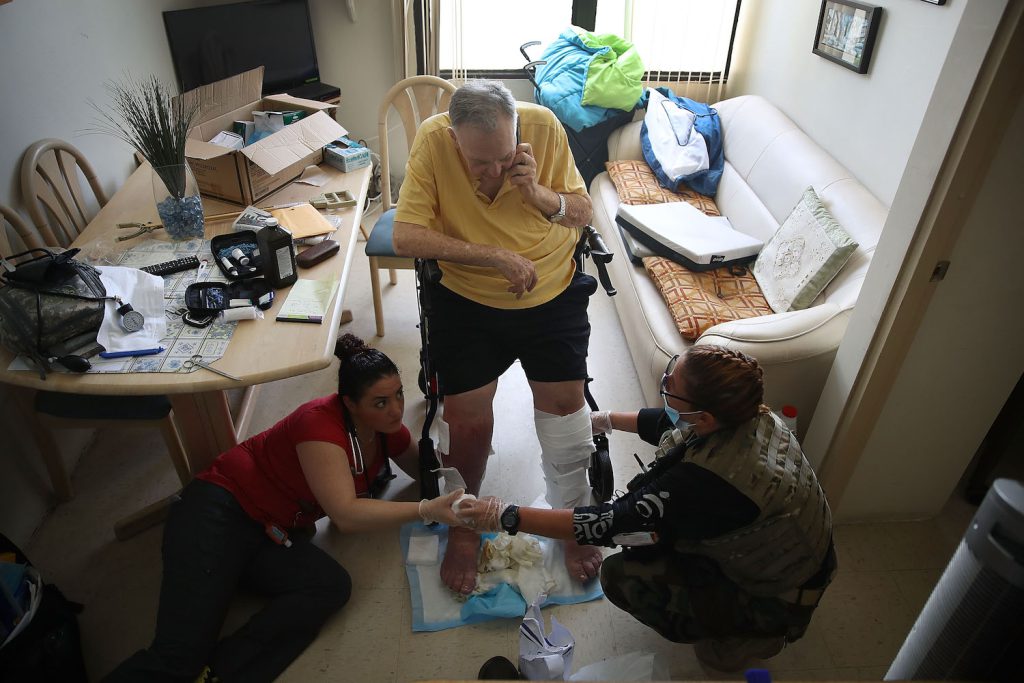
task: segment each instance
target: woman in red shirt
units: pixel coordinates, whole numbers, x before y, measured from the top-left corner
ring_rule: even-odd
[[[418,450],[403,422],[404,394],[398,368],[385,354],[348,333],[339,339],[334,354],[339,358],[338,393],[309,401],[269,429],[226,451],[186,486],[170,513],[163,538],[163,574],[155,638],[151,646],[127,659],[108,677],[108,681],[172,681],[217,680],[272,681],[313,641],[323,623],[346,603],[352,590],[350,576],[336,560],[311,542],[317,520],[326,516],[343,532],[369,530],[421,519],[455,525],[459,523],[450,507],[462,491],[418,503],[378,500],[369,496],[390,474],[388,459],[411,456]],[[218,641],[223,621],[236,589],[241,586],[270,597],[268,604],[236,632]]]

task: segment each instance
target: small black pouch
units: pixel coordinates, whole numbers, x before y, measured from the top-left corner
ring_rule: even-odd
[[[211,239],[211,252],[218,267],[225,276],[231,280],[240,280],[258,277],[263,274],[261,255],[258,252],[258,245],[255,232],[251,230],[243,230],[226,234],[218,235]]]
[[[263,310],[269,309],[273,303],[274,293],[264,278],[229,283],[215,282],[194,283],[186,288],[184,302],[189,312],[195,315],[215,315],[221,311],[232,307],[232,300],[245,300]]]

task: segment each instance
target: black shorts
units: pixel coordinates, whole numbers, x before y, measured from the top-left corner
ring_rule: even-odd
[[[523,309],[498,309],[471,301],[438,284],[432,287],[428,329],[430,358],[439,378],[443,394],[457,394],[479,388],[497,379],[518,359],[528,379],[542,383],[586,379],[590,326],[587,310],[589,298],[597,289],[597,280],[586,273],[576,272],[567,288],[552,300],[539,306]]]

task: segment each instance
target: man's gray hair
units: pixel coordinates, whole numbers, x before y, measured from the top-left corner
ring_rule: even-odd
[[[466,82],[452,96],[449,107],[449,113],[453,128],[470,125],[488,132],[495,130],[500,116],[516,120],[516,107],[515,98],[507,87],[499,81],[479,79]]]

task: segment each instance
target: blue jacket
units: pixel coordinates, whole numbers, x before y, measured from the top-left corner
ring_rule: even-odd
[[[707,104],[694,101],[688,98],[676,96],[671,90],[659,86],[658,91],[678,106],[691,112],[696,115],[694,127],[703,137],[708,148],[709,168],[686,176],[670,178],[661,170],[661,166],[653,156],[653,152],[647,138],[646,127],[641,129],[641,146],[646,160],[663,186],[674,191],[678,191],[679,184],[684,183],[699,193],[714,197],[724,168],[724,152],[720,119],[717,111]],[[640,106],[646,107],[649,99],[648,91],[644,91]]]
[[[538,67],[535,77],[537,84],[536,101],[553,111],[560,122],[578,132],[598,124],[624,111],[630,111],[638,102],[642,93],[641,79],[644,67],[635,52],[620,56],[614,48],[630,44],[609,35],[596,36],[584,31],[582,37],[572,26],[562,32],[544,51],[540,58],[548,63]],[[604,93],[594,93],[595,88],[609,90],[610,80],[615,81],[610,96],[621,98],[621,91],[633,89],[635,99],[628,97],[623,102],[624,106],[616,108],[583,103],[585,97],[599,100]],[[607,70],[608,62],[616,62],[622,56],[625,63],[623,70],[612,73]],[[595,79],[591,69],[596,59],[600,64],[600,79]]]

